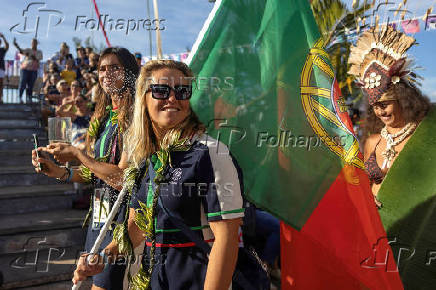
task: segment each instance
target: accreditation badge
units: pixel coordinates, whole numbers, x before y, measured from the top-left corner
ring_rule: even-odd
[[[101,228],[106,222],[108,218],[110,210],[110,205],[109,201],[110,201],[109,188],[98,188],[94,190],[93,202],[93,206],[92,229],[95,230],[100,230]]]

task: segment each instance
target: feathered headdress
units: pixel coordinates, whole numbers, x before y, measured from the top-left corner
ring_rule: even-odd
[[[416,75],[407,68],[412,64],[405,54],[408,49],[415,43],[415,39],[400,32],[389,26],[384,26],[379,29],[372,28],[362,34],[358,40],[356,46],[352,46],[349,59],[350,67],[349,74],[356,76],[359,82],[367,96],[371,105],[379,101],[392,100],[392,97],[388,97],[383,95],[389,88],[393,84],[397,83],[402,79],[407,82],[413,82]]]

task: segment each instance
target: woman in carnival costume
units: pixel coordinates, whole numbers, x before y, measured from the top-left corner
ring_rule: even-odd
[[[366,139],[364,147],[365,166],[369,176],[373,194],[395,258],[405,289],[429,289],[436,285],[436,268],[429,265],[429,251],[436,248],[436,227],[434,221],[436,217],[436,186],[434,165],[436,161],[436,116],[427,97],[423,96],[418,88],[417,75],[413,72],[412,62],[405,53],[415,43],[415,39],[400,32],[389,26],[373,28],[363,33],[351,51],[349,62],[351,66],[349,73],[357,77],[369,104],[366,119],[364,136]]]
[[[44,151],[52,154],[57,161],[62,162],[77,160],[82,164],[79,169],[74,169],[58,166],[45,157],[37,159],[36,150],[32,152],[33,164],[37,172],[41,172],[51,177],[67,182],[92,183],[95,188],[90,209],[87,218],[89,224],[85,248],[89,253],[122,187],[123,169],[127,168],[127,156],[123,149],[123,134],[128,128],[132,105],[134,101],[135,83],[139,70],[134,57],[127,49],[115,47],[105,49],[102,53],[98,65],[98,74],[99,78],[96,110],[91,120],[86,139],[87,152],[83,152],[71,145],[62,143],[49,144],[46,148],[39,148],[38,151]],[[92,289],[122,289],[123,279],[126,266],[122,263],[116,263],[110,265],[101,273],[93,277],[93,284]],[[127,213],[127,199],[125,199],[114,221],[122,223]],[[106,235],[101,247],[105,247],[112,241],[113,233],[111,229]],[[38,165],[38,161],[42,165],[41,169]]]

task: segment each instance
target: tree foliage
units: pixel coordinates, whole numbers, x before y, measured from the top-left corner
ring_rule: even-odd
[[[351,41],[350,36],[356,28],[356,20],[364,17],[365,12],[372,7],[369,5],[363,5],[353,10],[349,10],[344,2],[340,0],[312,0],[311,5],[317,24],[326,44],[326,51],[330,54],[331,62],[335,69],[336,76],[343,95],[347,99],[355,99],[359,94],[359,90],[353,90],[352,86],[354,79],[348,75],[348,59],[350,52]]]
[[[94,50],[92,51],[99,53],[104,50],[105,46],[103,43],[100,43],[98,47],[95,44],[90,36],[89,36],[82,40],[81,38],[77,37],[73,37],[72,40],[75,45],[76,49],[78,47],[90,47]],[[83,45],[82,43],[83,42]]]

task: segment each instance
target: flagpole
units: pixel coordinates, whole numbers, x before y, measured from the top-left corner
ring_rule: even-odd
[[[150,28],[149,33],[149,47],[150,59],[152,59],[153,52],[152,45],[152,33]],[[151,20],[150,11],[150,0],[146,0],[147,4],[147,17],[150,21]]]
[[[99,234],[93,245],[89,254],[86,258],[86,263],[89,263],[93,256],[98,255],[98,251],[106,235],[106,234],[111,226],[116,214],[117,214],[122,202],[124,197],[128,192],[127,186],[123,186],[122,190],[120,191],[116,200],[107,218],[107,220],[103,226],[100,230]],[[81,287],[82,281],[78,281],[77,284],[72,285],[72,290],[77,290]],[[108,260],[103,262],[108,263]]]
[[[161,40],[159,26],[156,30],[156,37],[157,53],[158,59],[162,59],[162,55]],[[158,12],[158,7],[157,0],[153,0],[154,12],[155,21],[159,19]]]
[[[96,14],[96,18],[97,17],[99,21],[98,20],[99,25],[102,30],[102,32],[106,41],[107,46],[110,47],[111,47],[111,45],[108,38],[106,31],[101,19],[101,15],[98,8],[96,1],[97,0],[92,0],[93,2]]]

